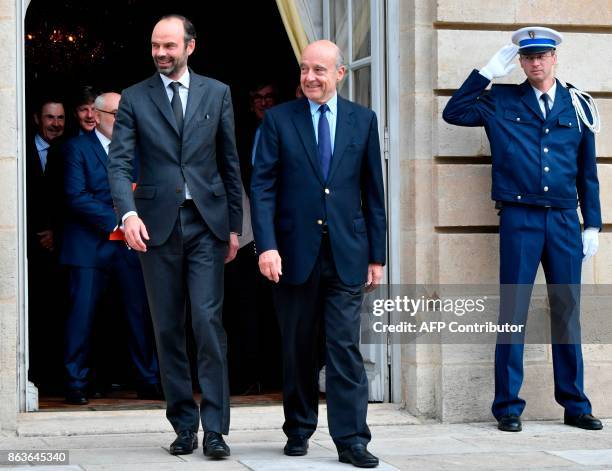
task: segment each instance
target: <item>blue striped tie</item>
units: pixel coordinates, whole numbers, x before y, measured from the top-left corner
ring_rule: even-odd
[[[326,117],[326,112],[330,110],[327,104],[324,104],[319,107],[320,117],[318,124],[318,148],[322,171],[324,179],[327,180],[332,156],[331,137],[329,123]]]

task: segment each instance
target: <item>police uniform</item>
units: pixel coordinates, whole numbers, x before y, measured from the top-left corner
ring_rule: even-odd
[[[491,145],[492,161],[492,197],[500,208],[500,248],[501,318],[519,324],[525,324],[532,285],[541,261],[549,287],[552,324],[564,322],[573,335],[573,341],[552,344],[556,400],[565,408],[566,415],[575,416],[591,413],[591,405],[583,390],[583,365],[579,333],[579,288],[583,253],[580,224],[576,210],[579,204],[585,227],[601,228],[601,218],[594,135],[586,125],[580,125],[568,90],[557,79],[554,95],[540,105],[536,91],[527,80],[519,85],[493,85],[490,91],[484,91],[491,81],[475,69],[445,107],[443,118],[448,123],[463,126],[484,126]],[[524,340],[503,342],[498,339],[495,357],[495,397],[492,410],[495,417],[520,416],[526,402],[518,396],[523,378],[523,360]],[[531,33],[518,35],[519,53],[531,54],[556,47],[555,37],[539,37]],[[554,303],[550,295],[553,283],[563,302]]]

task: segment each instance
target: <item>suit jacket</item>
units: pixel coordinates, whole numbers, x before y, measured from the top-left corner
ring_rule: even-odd
[[[109,156],[109,174],[111,191],[119,220],[127,211],[136,211],[145,224],[150,238],[147,245],[154,246],[163,244],[169,237],[178,215],[179,207],[185,199],[185,182],[187,184],[197,209],[212,232],[221,240],[228,241],[230,232],[240,233],[242,217],[240,173],[235,141],[232,103],[229,87],[221,82],[190,72],[190,85],[182,135],[178,130],[168,97],[158,73],[147,79],[124,90],[115,122]],[[135,154],[140,158],[140,174],[136,190],[132,192],[132,170]]]
[[[484,126],[491,145],[492,159],[492,200],[564,208],[576,208],[579,200],[585,226],[601,227],[601,215],[595,149],[595,141],[593,133],[583,125],[579,131],[576,114],[568,90],[557,80],[556,94],[553,106],[548,116],[544,119],[533,89],[527,80],[520,85],[508,84],[494,85],[490,92],[484,92],[490,81],[474,70],[468,78],[447,104],[443,113],[444,121],[461,126]]]
[[[376,115],[370,110],[338,96],[338,111],[334,149],[327,181],[323,178],[308,100],[304,98],[279,105],[267,111],[264,118],[252,180],[251,203],[255,240],[259,253],[276,248],[282,257],[283,269],[282,281],[291,284],[305,283],[312,270],[320,249],[324,222],[328,227],[333,256],[339,276],[346,285],[360,285],[366,281],[368,262],[386,263],[386,218],[380,149]]]
[[[27,189],[26,193],[27,219],[28,258],[32,258],[38,255],[49,256],[50,252],[40,246],[38,232],[52,229],[54,233],[54,246],[59,247],[59,235],[61,228],[62,201],[61,188],[62,180],[61,171],[62,167],[61,138],[50,146],[47,153],[47,164],[45,170],[43,170],[34,140],[34,136],[30,135],[27,140],[28,144],[26,150],[26,171]]]
[[[46,190],[46,184],[42,167],[33,136],[29,136],[26,152],[27,208],[28,242],[30,252],[39,246],[37,233],[50,228],[50,222],[44,205]]]
[[[66,212],[63,232],[64,236],[60,254],[60,263],[68,265],[86,267],[100,267],[107,264],[112,245],[121,242],[109,241],[109,235],[116,227],[116,218],[111,197],[107,169],[107,155],[95,133],[88,133],[68,140],[64,146],[64,191]]]

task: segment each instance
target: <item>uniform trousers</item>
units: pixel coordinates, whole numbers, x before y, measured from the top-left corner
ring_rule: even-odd
[[[580,340],[580,290],[582,259],[581,229],[576,209],[566,209],[504,203],[500,216],[500,323],[526,324],[532,288],[540,261],[544,269],[551,312],[551,335],[555,399],[571,415],[591,413],[591,405],[584,392],[583,379],[583,361]],[[526,404],[519,394],[523,379],[524,332],[522,335],[499,334],[495,354],[495,396],[492,407],[493,415],[498,419],[510,415],[520,416]]]

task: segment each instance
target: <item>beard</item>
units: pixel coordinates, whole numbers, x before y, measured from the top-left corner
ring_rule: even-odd
[[[162,56],[161,59],[168,60],[171,62],[165,66],[161,66],[157,61],[161,58],[154,57],[153,60],[156,68],[159,73],[164,75],[169,76],[173,75],[176,71],[182,69],[186,65],[187,61],[187,56],[185,56],[178,58],[166,56]]]

